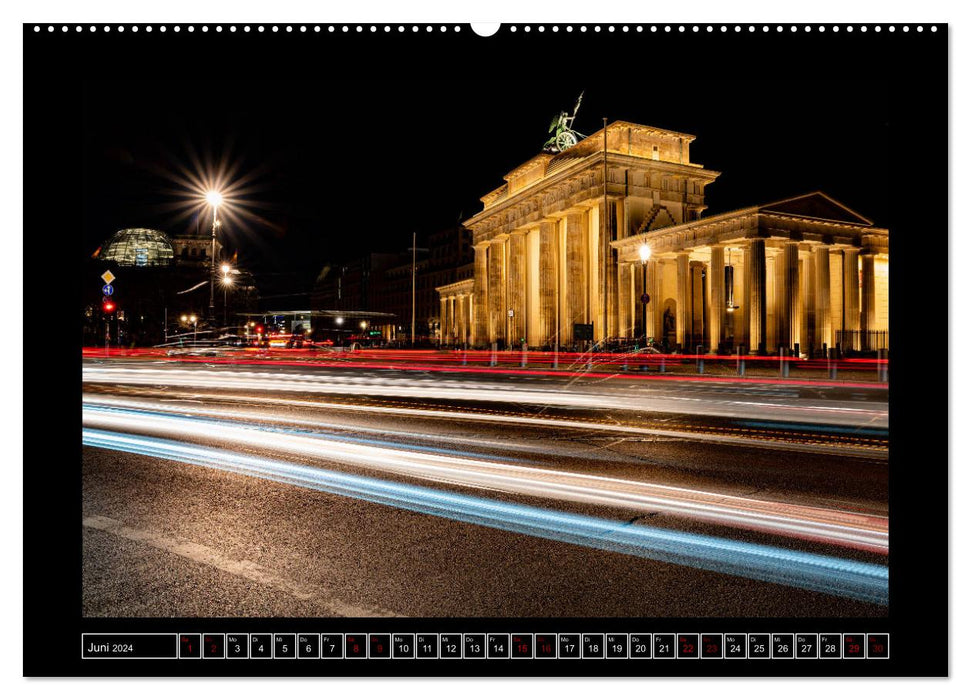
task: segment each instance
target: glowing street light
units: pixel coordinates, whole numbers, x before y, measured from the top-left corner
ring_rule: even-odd
[[[646,244],[642,244],[639,249],[639,253],[640,259],[642,263],[646,263],[650,259],[652,252],[651,247]]]

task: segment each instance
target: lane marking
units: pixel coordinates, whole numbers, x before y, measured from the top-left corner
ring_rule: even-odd
[[[170,537],[151,530],[130,527],[120,521],[101,515],[92,515],[84,518],[82,522],[84,527],[101,531],[120,538],[140,543],[228,573],[280,591],[302,601],[311,601],[325,608],[336,616],[349,617],[400,617],[395,613],[379,607],[363,607],[340,600],[322,587],[305,584],[280,576],[252,561],[233,559],[208,546],[187,540]]]

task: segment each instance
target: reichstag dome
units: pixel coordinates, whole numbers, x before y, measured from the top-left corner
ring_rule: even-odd
[[[174,260],[174,248],[165,233],[157,230],[141,228],[132,228],[118,231],[104,244],[97,259],[116,262],[119,266],[148,267],[160,267],[172,265]]]

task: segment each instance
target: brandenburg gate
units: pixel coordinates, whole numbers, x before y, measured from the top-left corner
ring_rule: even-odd
[[[504,176],[505,184],[483,197],[484,210],[464,223],[472,231],[475,253],[474,280],[441,290],[444,338],[477,346],[586,347],[574,334],[576,324],[592,324],[594,342],[654,342],[672,351],[702,352],[787,352],[816,353],[840,343],[844,349],[871,350],[888,347],[888,232],[820,191],[705,218],[704,189],[721,174],[690,161],[691,135],[619,121],[559,152],[543,152]]]

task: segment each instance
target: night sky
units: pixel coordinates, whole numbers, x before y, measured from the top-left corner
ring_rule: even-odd
[[[648,88],[621,81],[577,77],[560,80],[503,80],[500,92],[480,100],[484,88],[470,83],[416,76],[409,80],[373,78],[358,80],[322,75],[313,80],[221,81],[215,94],[206,82],[85,80],[83,91],[83,233],[86,250],[92,252],[115,230],[127,227],[154,227],[173,235],[197,227],[196,219],[178,220],[171,210],[181,188],[161,173],[198,170],[226,158],[239,164],[238,172],[251,178],[246,229],[226,223],[229,246],[239,250],[239,264],[263,276],[283,273],[296,284],[309,286],[323,265],[371,252],[407,249],[413,229],[423,235],[481,211],[480,197],[501,184],[503,175],[541,151],[550,121],[560,109],[571,110],[580,90],[586,93],[573,128],[588,135],[600,129],[602,116],[695,134],[690,159],[723,174],[707,189],[708,215],[821,189],[883,226],[887,215],[888,123],[886,85],[878,80],[693,81],[689,89]]]

